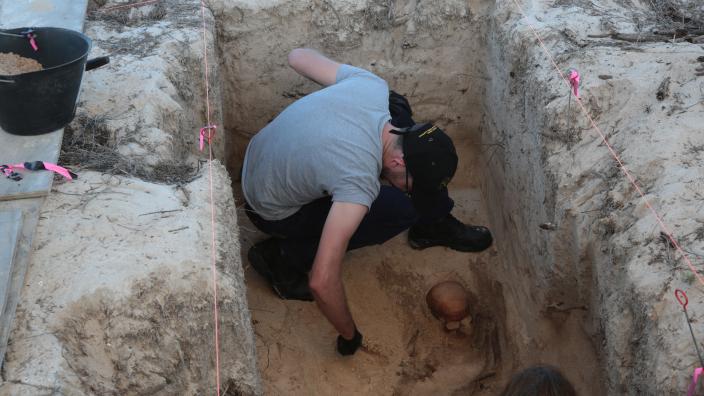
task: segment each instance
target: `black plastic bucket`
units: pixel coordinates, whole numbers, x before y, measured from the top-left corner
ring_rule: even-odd
[[[36,36],[35,40],[39,50],[35,51],[32,47],[28,38],[22,34],[30,28],[22,28],[0,31],[0,53],[12,52],[20,56],[38,61],[44,69],[39,71],[10,76],[0,75],[0,128],[11,134],[20,135],[37,135],[54,131],[63,128],[73,119],[78,95],[84,71],[99,67],[109,62],[107,57],[94,59],[87,62],[87,56],[91,46],[91,40],[82,33],[62,28],[44,27],[31,28]]]

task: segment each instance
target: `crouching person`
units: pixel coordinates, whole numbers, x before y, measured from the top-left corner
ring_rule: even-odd
[[[339,333],[337,348],[342,355],[353,355],[363,340],[349,310],[342,280],[342,262],[346,251],[384,242],[409,228],[409,243],[416,250],[439,245],[467,252],[480,252],[491,245],[492,237],[487,227],[464,225],[450,214],[454,202],[448,197],[447,185],[455,173],[458,159],[452,140],[434,124],[415,124],[408,102],[400,95],[390,92],[386,82],[369,71],[335,62],[310,49],[296,49],[289,54],[289,65],[299,73],[325,87],[300,99],[289,106],[252,138],[245,155],[242,174],[242,184],[247,214],[257,228],[272,237],[250,248],[248,258],[253,268],[266,279],[281,298],[316,302],[322,312]],[[381,185],[381,178],[389,185]]]

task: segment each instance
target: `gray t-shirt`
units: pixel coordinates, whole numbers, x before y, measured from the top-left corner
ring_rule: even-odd
[[[291,104],[269,124],[253,137],[248,146],[243,165],[242,184],[244,196],[252,208],[263,218],[269,220],[281,220],[297,212],[300,207],[315,200],[330,195],[333,201],[355,203],[370,207],[379,192],[380,186],[379,178],[382,167],[382,148],[381,135],[385,123],[390,120],[388,105],[389,92],[387,82],[368,71],[347,65],[341,65],[338,70],[335,84],[310,94]]]

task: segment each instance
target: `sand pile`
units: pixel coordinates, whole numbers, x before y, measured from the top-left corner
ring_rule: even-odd
[[[13,53],[0,53],[0,75],[15,75],[38,71],[43,69],[42,65],[34,59],[26,58]]]

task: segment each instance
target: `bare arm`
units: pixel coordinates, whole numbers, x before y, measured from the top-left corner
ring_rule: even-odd
[[[340,64],[311,49],[299,48],[291,51],[288,56],[289,65],[297,72],[303,76],[308,78],[322,85],[327,86],[334,84],[336,81],[337,72]]]
[[[355,325],[351,314],[349,310],[342,280],[342,262],[349,240],[359,225],[362,219],[367,212],[367,207],[362,205],[349,203],[334,202],[326,220],[315,260],[312,268],[309,286],[321,311],[342,336],[347,339],[352,339],[355,334]]]

